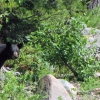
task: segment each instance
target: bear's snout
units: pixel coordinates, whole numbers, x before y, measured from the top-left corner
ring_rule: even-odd
[[[15,51],[14,53],[13,51],[13,55],[12,58],[14,59],[18,58],[19,53]]]

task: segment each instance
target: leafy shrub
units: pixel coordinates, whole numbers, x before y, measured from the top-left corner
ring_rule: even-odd
[[[1,84],[2,82],[3,85],[0,84],[0,99],[3,100],[9,100],[7,99],[16,100],[41,100],[42,96],[41,94],[38,94],[34,92],[35,90],[36,85],[32,83],[33,82],[25,79],[25,75],[21,75],[20,77],[16,77],[15,78],[14,73],[10,72],[11,73],[5,73],[5,80],[4,81],[0,81]],[[28,87],[31,86],[31,88],[29,92],[24,89],[28,86]]]
[[[27,79],[30,75],[28,74],[32,74],[32,76],[33,80],[37,80],[49,73],[50,75],[50,73],[54,74],[53,73],[50,67],[50,64],[43,59],[41,55],[42,55],[41,47],[38,46],[37,48],[32,48],[34,47],[30,44],[31,45],[25,45],[21,50],[19,58],[15,60],[10,60],[6,62],[5,66],[10,67],[12,67],[16,69],[15,72],[16,70],[18,71],[22,73],[23,73],[23,74],[28,72]]]
[[[33,46],[36,47],[38,46],[41,47],[42,54],[42,58],[46,61],[50,63],[52,65],[57,66],[55,65],[59,66],[59,69],[62,69],[62,66],[66,66],[73,72],[75,76],[81,80],[85,80],[83,79],[86,78],[84,77],[93,75],[94,69],[95,69],[99,66],[94,65],[97,63],[94,63],[95,61],[94,57],[91,54],[90,56],[91,52],[95,52],[93,50],[90,52],[86,47],[86,43],[87,41],[81,33],[83,29],[86,25],[85,23],[81,21],[81,16],[76,18],[76,19],[72,17],[73,18],[69,19],[69,23],[68,25],[60,24],[59,22],[54,24],[57,24],[55,25],[54,25],[50,23],[51,25],[48,24],[48,25],[43,24],[39,29],[38,31],[30,33],[32,34],[28,36],[25,38],[29,39]],[[66,71],[65,74],[67,73]]]
[[[27,46],[24,46],[21,50],[19,58],[15,60],[10,60],[6,62],[5,66],[12,67],[16,68],[15,69],[14,71],[20,71],[21,75],[19,77],[15,77],[14,74],[14,72],[10,72],[5,75],[6,79],[4,81],[4,85],[0,87],[1,91],[2,92],[3,90],[3,93],[0,94],[0,98],[6,100],[9,98],[19,100],[41,100],[42,97],[44,97],[40,94],[35,93],[36,89],[35,90],[36,85],[34,83],[35,81],[37,85],[38,80],[47,74],[53,74],[52,70],[50,68],[50,64],[42,59],[41,57],[42,53],[40,50],[41,48],[38,46],[37,48],[33,48],[31,44]],[[25,86],[26,88],[27,84],[31,86],[32,88],[32,92],[31,94],[27,94],[25,91]]]

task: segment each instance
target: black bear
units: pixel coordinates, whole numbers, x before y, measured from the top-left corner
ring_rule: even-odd
[[[13,59],[19,58],[18,57],[19,53],[21,48],[22,48],[23,44],[21,43],[17,45],[12,44],[9,42],[5,44],[0,44],[0,69],[2,67],[6,60]]]

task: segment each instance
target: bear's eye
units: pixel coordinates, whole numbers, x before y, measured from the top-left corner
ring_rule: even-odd
[[[16,52],[20,52],[20,50],[16,50]]]
[[[16,49],[12,51],[17,52],[19,53],[20,50],[16,48]]]

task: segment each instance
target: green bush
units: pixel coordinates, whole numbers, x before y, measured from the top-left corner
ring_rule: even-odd
[[[33,48],[33,45],[31,44],[29,45],[23,45],[25,46],[21,49],[20,54],[18,59],[14,60],[8,60],[5,64],[6,67],[10,67],[15,68],[15,71],[20,71],[18,72],[24,73],[28,72],[28,74],[31,73],[33,73],[33,77],[35,75],[37,75],[37,76],[39,79],[47,74],[48,74],[52,73],[53,75],[53,73],[50,67],[52,65],[48,64],[50,63],[46,61],[42,58],[42,54],[41,47],[38,46],[37,48]],[[38,80],[37,78],[36,80]]]
[[[91,55],[91,52],[94,52],[94,49],[91,51],[90,52],[86,46],[87,41],[84,37],[81,32],[82,32],[83,28],[86,27],[86,24],[80,20],[82,19],[80,15],[80,17],[74,18],[69,19],[69,23],[68,25],[64,25],[64,24],[58,22],[54,24],[50,24],[52,23],[46,24],[48,25],[42,24],[38,31],[34,32],[33,32],[28,36],[26,37],[34,47],[40,47],[42,52],[41,55],[44,60],[48,62],[52,65],[54,66],[58,66],[61,70],[63,66],[65,66],[69,68],[77,78],[84,80],[84,79],[87,75],[88,77],[92,75],[93,75],[94,71],[95,68],[95,71],[98,66],[96,66],[95,59],[93,55]],[[68,73],[69,72],[65,72],[64,74]]]
[[[1,85],[0,83],[0,100],[9,100],[7,99],[14,100],[41,100],[42,96],[41,94],[38,94],[34,91],[36,91],[35,87],[36,89],[36,85],[31,81],[33,80],[30,81],[25,78],[26,74],[22,75],[19,77],[15,77],[13,72],[9,72],[11,73],[5,73],[5,80],[4,81],[0,81]],[[31,87],[30,92],[29,90],[27,91],[24,89],[27,87]]]

